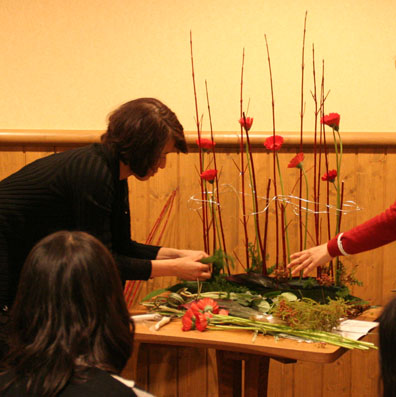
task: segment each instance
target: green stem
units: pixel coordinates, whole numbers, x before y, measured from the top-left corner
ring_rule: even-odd
[[[341,168],[341,164],[343,152],[343,147],[341,137],[339,131],[337,131],[338,138],[339,142],[339,148],[338,145],[334,128],[333,129],[333,136],[335,148],[336,160],[337,173],[336,182],[336,193],[337,197],[336,212],[336,235],[338,235],[340,231],[341,211],[341,193],[340,184],[341,176],[340,178]],[[340,261],[338,257],[337,256],[336,260],[335,284],[340,286]]]
[[[306,248],[307,244],[308,226],[308,212],[309,196],[309,192],[308,181],[306,173],[303,166],[301,168],[304,176],[306,187],[306,205],[305,209],[306,215],[305,228],[304,247],[304,251]]]
[[[248,166],[250,183],[252,195],[253,211],[253,215],[255,230],[256,239],[255,237],[256,252],[258,257],[258,263],[261,263],[262,260],[261,255],[260,242],[258,224],[258,210],[256,205],[255,196],[257,193],[254,189],[254,183],[252,173],[251,162],[250,157],[251,155],[249,149],[247,141],[245,147],[246,152],[247,164]],[[254,258],[251,259],[254,260]]]
[[[337,180],[336,187],[337,200],[336,207],[336,234],[340,233],[339,232],[339,221],[340,213],[339,215],[340,205],[340,169],[341,165],[340,160],[339,150],[334,128],[333,129],[333,136],[335,149],[336,161],[336,165],[337,173],[336,182]]]
[[[212,192],[212,198],[209,204],[213,215],[213,220],[215,228],[216,228],[217,234],[218,245],[220,250],[223,250],[222,245],[220,230],[219,225],[218,218],[216,210],[216,204],[214,192]]]
[[[285,236],[286,240],[287,252],[288,262],[290,262],[290,248],[288,232],[288,226],[286,213],[284,210],[284,220]],[[278,172],[281,188],[282,197],[283,196],[285,196],[283,182],[278,154],[277,152],[276,155],[276,160],[277,164]],[[281,204],[284,205],[284,203]]]

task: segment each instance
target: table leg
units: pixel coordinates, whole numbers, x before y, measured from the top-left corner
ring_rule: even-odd
[[[219,396],[224,397],[240,397],[244,388],[244,397],[267,397],[267,392],[269,365],[270,357],[226,351],[217,350],[216,354],[218,374],[218,388]],[[242,361],[245,361],[244,378],[244,383],[242,386]]]

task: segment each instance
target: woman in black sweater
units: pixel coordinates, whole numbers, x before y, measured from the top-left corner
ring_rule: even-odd
[[[140,180],[147,180],[166,165],[166,154],[174,151],[186,153],[187,147],[182,126],[173,112],[161,102],[152,98],[141,98],[126,103],[114,111],[110,116],[107,130],[103,135],[100,143],[48,156],[29,164],[0,182],[0,343],[4,336],[4,325],[7,321],[9,309],[13,303],[21,269],[27,255],[36,242],[48,234],[60,230],[78,230],[87,232],[98,238],[112,253],[120,273],[122,280],[146,280],[151,277],[174,275],[187,280],[205,279],[210,277],[209,267],[198,261],[208,255],[201,251],[182,250],[141,244],[131,240],[127,177],[132,176]]]
[[[105,246],[92,236],[83,232],[60,231],[46,237],[33,248],[26,261],[22,271],[15,302],[11,311],[9,353],[1,364],[0,375],[0,395],[6,397],[41,396],[39,397],[68,396],[100,397],[123,396],[148,396],[148,394],[138,389],[119,376],[132,352],[133,336],[134,329],[123,296],[121,282],[112,256]]]

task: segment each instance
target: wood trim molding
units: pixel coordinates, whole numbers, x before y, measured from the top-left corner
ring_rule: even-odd
[[[0,131],[0,146],[16,146],[20,145],[25,146],[79,146],[89,144],[100,141],[100,136],[105,131],[97,130],[51,130],[5,129]],[[372,147],[381,146],[396,146],[396,132],[342,132],[342,141],[344,146],[368,146]],[[215,138],[217,147],[235,147],[239,146],[239,132],[215,132]],[[283,135],[284,141],[284,146],[294,147],[299,145],[300,141],[300,132],[283,132],[276,135]],[[270,132],[250,132],[250,139],[251,145],[255,147],[261,147],[266,138],[273,134]],[[314,146],[314,133],[308,132],[304,133],[303,142],[304,146]],[[189,146],[194,146],[197,138],[196,132],[185,132],[186,139]],[[326,132],[326,139],[328,144],[333,144],[333,136],[331,130]],[[207,132],[202,132],[202,137],[208,137],[211,135]]]

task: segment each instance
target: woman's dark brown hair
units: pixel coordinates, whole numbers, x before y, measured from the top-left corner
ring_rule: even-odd
[[[379,318],[379,348],[380,368],[382,384],[382,387],[383,393],[379,394],[384,397],[396,397],[396,297],[387,304]]]
[[[2,366],[3,370],[12,376],[6,387],[15,382],[26,384],[27,392],[35,396],[54,396],[65,387],[72,377],[84,379],[86,370],[91,367],[96,367],[118,375],[125,365],[132,351],[134,329],[123,296],[121,283],[115,263],[107,248],[95,238],[84,232],[61,231],[48,236],[35,245],[27,258],[22,271],[15,302],[11,314],[10,350]]]
[[[110,115],[108,126],[106,133],[102,135],[101,140],[104,145],[117,152],[124,163],[129,166],[133,173],[141,177],[146,176],[149,170],[155,166],[159,160],[162,151],[168,141],[172,138],[175,147],[179,152],[187,153],[187,145],[185,140],[183,128],[176,116],[168,107],[158,100],[153,98],[140,98],[123,104]]]

